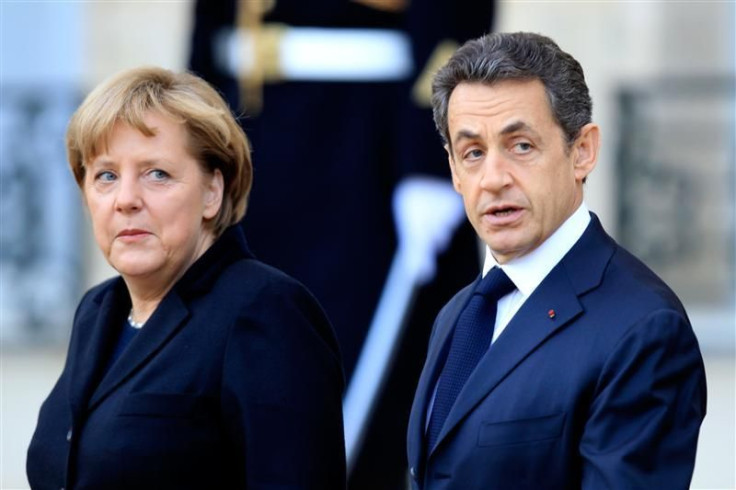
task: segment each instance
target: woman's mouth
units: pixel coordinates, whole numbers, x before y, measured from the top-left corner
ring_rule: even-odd
[[[116,238],[120,239],[126,242],[133,242],[141,240],[145,238],[151,234],[145,230],[139,229],[126,229],[121,231],[117,234]]]

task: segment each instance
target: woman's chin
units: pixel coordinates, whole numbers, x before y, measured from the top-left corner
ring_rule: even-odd
[[[136,258],[132,257],[118,258],[109,260],[110,265],[122,276],[127,279],[144,278],[152,274],[161,269],[162,264],[160,260],[155,260],[150,257],[141,257],[139,254]]]

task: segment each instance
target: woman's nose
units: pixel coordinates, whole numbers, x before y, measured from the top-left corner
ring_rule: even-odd
[[[116,209],[123,212],[135,211],[142,207],[142,198],[139,180],[133,176],[121,176],[118,182],[118,186],[116,198]]]

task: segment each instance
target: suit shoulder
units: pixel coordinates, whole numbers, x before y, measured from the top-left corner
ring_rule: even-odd
[[[671,309],[684,313],[684,308],[680,300],[672,289],[650,268],[646,264],[622,247],[618,246],[606,272],[606,280],[623,295],[633,305],[647,305],[648,310],[665,309]]]
[[[224,273],[216,286],[214,293],[230,298],[229,306],[237,305],[237,315],[245,321],[235,323],[245,328],[252,328],[259,325],[275,335],[292,333],[299,337],[304,333],[299,331],[308,330],[316,334],[333,352],[338,353],[337,341],[331,325],[320,303],[302,283],[276,268],[254,259],[245,259],[233,263]]]
[[[623,248],[617,247],[606,267],[600,285],[579,297],[586,317],[580,324],[592,328],[589,332],[595,335],[595,340],[591,339],[592,345],[611,346],[628,337],[642,335],[667,336],[686,329],[688,336],[693,335],[688,316],[680,300],[668,285],[645,264]]]
[[[250,258],[238,261],[230,265],[217,283],[230,287],[234,287],[241,292],[247,292],[249,296],[260,300],[269,299],[283,299],[287,297],[302,297],[306,300],[317,301],[302,283],[283,272],[258,260]]]

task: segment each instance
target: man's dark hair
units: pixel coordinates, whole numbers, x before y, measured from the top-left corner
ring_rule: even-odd
[[[435,124],[446,145],[451,143],[448,125],[448,103],[453,90],[462,82],[487,84],[491,85],[502,80],[539,80],[543,83],[555,119],[564,132],[568,146],[573,143],[584,125],[591,122],[592,104],[582,67],[571,55],[561,50],[557,44],[548,37],[532,33],[519,32],[515,33],[492,33],[467,42],[455,52],[446,65],[439,70],[434,79],[432,89],[432,104]]]

